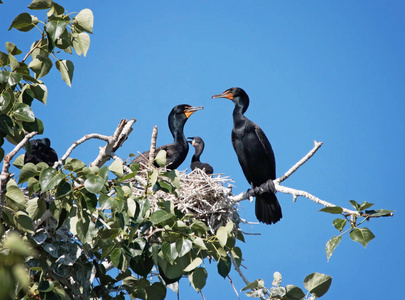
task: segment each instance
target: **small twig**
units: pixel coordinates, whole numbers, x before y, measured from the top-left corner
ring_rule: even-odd
[[[236,262],[234,257],[233,257],[232,253],[230,253],[230,257],[235,269],[238,273],[246,285],[248,285],[250,283],[248,279],[246,278],[241,270],[238,266]],[[260,297],[260,299],[265,300],[265,298],[264,297]]]
[[[24,63],[25,61],[28,57],[35,49],[39,47],[39,46],[43,40],[45,36],[45,29],[42,33],[41,39],[39,40],[37,44],[33,47],[32,48],[26,55],[23,59],[22,62]]]
[[[0,217],[1,219],[5,199],[6,187],[7,183],[10,179],[10,175],[9,170],[11,161],[21,148],[23,148],[27,141],[31,138],[37,134],[38,133],[34,131],[25,135],[25,136],[20,143],[18,143],[15,147],[10,153],[6,154],[4,158],[2,171],[0,175]]]
[[[285,180],[296,171],[297,171],[300,166],[301,166],[313,156],[322,145],[324,143],[320,142],[314,141],[314,148],[311,150],[299,161],[291,168],[281,177],[275,180],[275,184],[277,182],[278,184],[284,181]]]
[[[149,160],[149,165],[151,165],[155,157],[156,145],[157,136],[158,132],[158,127],[156,126],[154,126],[151,139],[151,144],[150,148],[148,162]]]
[[[233,282],[230,276],[229,275],[227,276],[230,282],[230,283],[232,286],[237,296],[238,298],[239,296],[238,292],[234,284],[233,283]]]

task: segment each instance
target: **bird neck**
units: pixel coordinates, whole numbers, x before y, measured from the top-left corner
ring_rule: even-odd
[[[200,158],[202,151],[200,148],[195,148],[195,153],[192,158],[192,162],[199,161],[200,161]]]
[[[245,110],[243,106],[239,105],[235,105],[234,112],[233,110],[233,115],[234,127],[236,128],[242,126],[247,118],[243,114]]]

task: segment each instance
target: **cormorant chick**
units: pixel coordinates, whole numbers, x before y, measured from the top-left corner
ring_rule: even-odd
[[[197,137],[189,137],[187,138],[192,140],[191,141],[187,141],[195,148],[195,153],[192,158],[191,169],[193,170],[196,168],[198,168],[205,171],[206,174],[213,174],[213,167],[207,163],[204,163],[200,162],[200,157],[204,149],[205,144],[201,137],[195,136]]]

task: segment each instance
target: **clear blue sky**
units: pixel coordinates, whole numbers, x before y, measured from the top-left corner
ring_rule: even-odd
[[[244,177],[231,144],[232,114],[233,104],[227,99],[213,99],[209,97],[233,86],[243,87],[250,96],[251,102],[246,115],[262,127],[273,145],[277,162],[277,173],[279,177],[313,147],[313,140],[324,142],[323,148],[284,185],[294,188],[303,189],[337,205],[348,207],[350,199],[375,203],[375,208],[396,209],[395,217],[373,220],[365,225],[377,236],[365,249],[346,235],[328,263],[325,254],[325,242],[337,233],[332,224],[333,216],[319,212],[320,206],[300,197],[294,204],[290,195],[278,194],[284,217],[278,224],[246,226],[242,230],[262,234],[247,237],[247,244],[240,244],[244,255],[245,275],[252,281],[261,277],[270,288],[273,273],[278,270],[284,277],[283,283],[302,286],[305,275],[315,271],[333,276],[332,287],[323,299],[399,299],[402,295],[405,245],[404,196],[404,182],[405,48],[404,1],[126,1],[60,1],[70,12],[90,8],[95,14],[94,33],[91,37],[91,46],[86,58],[59,54],[59,58],[70,59],[76,64],[72,88],[67,87],[57,72],[44,78],[49,90],[48,104],[35,103],[35,113],[45,124],[45,136],[51,139],[53,147],[61,154],[76,140],[88,133],[112,134],[121,118],[135,118],[134,132],[117,154],[124,158],[130,154],[148,149],[152,127],[159,127],[158,146],[172,141],[167,125],[167,116],[172,107],[178,104],[202,105],[205,109],[194,114],[185,125],[186,136],[201,136],[207,144],[201,160],[214,166],[215,171],[231,176],[235,181],[235,194],[250,188]],[[26,53],[32,40],[38,39],[37,32],[24,33],[6,30],[15,16],[26,9],[30,1],[6,1],[0,8],[1,51],[5,51],[4,41],[14,42]],[[237,299],[229,282],[218,275],[214,266],[209,268],[209,277],[204,293],[207,299]],[[73,156],[88,163],[96,157],[101,142],[90,142],[73,151]],[[180,299],[202,299],[190,286],[187,279],[182,279]],[[243,202],[240,211],[242,217],[255,222],[254,203]],[[233,270],[231,276],[238,290],[245,285]],[[192,150],[179,170],[189,168]],[[167,299],[176,299],[175,295],[169,290]]]

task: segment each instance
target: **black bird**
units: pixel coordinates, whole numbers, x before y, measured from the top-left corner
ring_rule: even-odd
[[[249,97],[243,89],[235,87],[227,90],[221,94],[212,96],[212,98],[226,98],[232,100],[235,105],[233,112],[233,116],[232,143],[245,176],[247,180],[253,188],[257,187],[269,180],[276,178],[275,165],[275,157],[270,143],[265,134],[259,126],[244,116],[249,104]],[[281,208],[275,194],[271,191],[266,192],[256,196],[255,212],[257,219],[261,222],[268,224],[273,224],[279,221],[282,217],[282,213]]]
[[[204,108],[200,106],[195,107],[185,104],[181,104],[183,105],[178,105],[173,108],[170,113],[168,119],[169,128],[171,132],[174,139],[173,143],[158,147],[155,153],[156,154],[161,150],[166,150],[166,165],[168,169],[174,169],[178,168],[185,159],[188,153],[189,147],[186,139],[183,132],[184,126],[189,117],[195,112]],[[139,163],[148,164],[149,150],[136,158],[133,162]]]
[[[31,151],[28,150],[25,154],[24,159],[24,164],[30,162],[34,164],[39,164],[37,163],[43,162],[47,163],[51,168],[58,159],[57,153],[54,149],[50,147],[50,140],[47,138],[43,138],[39,139],[30,140],[30,145]]]
[[[196,168],[198,168],[205,171],[206,174],[213,174],[213,167],[207,163],[204,163],[200,162],[200,157],[204,149],[205,144],[201,137],[195,136],[197,137],[189,137],[187,138],[192,140],[191,141],[187,141],[195,148],[195,153],[192,158],[191,166],[190,166],[193,171]]]

